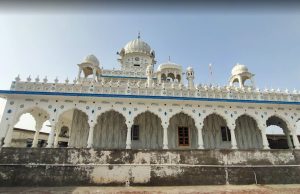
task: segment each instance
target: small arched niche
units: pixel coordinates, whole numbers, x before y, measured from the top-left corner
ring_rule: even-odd
[[[176,76],[176,78],[180,84],[181,81],[181,77],[178,73]]]
[[[172,82],[175,78],[175,77],[174,73],[168,73],[168,76],[166,77],[173,79],[171,80]]]

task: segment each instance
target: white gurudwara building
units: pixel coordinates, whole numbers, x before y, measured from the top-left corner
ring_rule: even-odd
[[[267,126],[276,125],[283,129],[286,139],[286,147],[300,149],[299,142],[297,135],[297,122],[300,117],[300,93],[296,90],[291,92],[271,89],[261,90],[255,87],[254,76],[245,65],[237,64],[232,69],[228,84],[223,86],[196,84],[194,81],[196,74],[191,66],[184,70],[181,65],[169,61],[156,66],[155,53],[148,44],[139,37],[128,43],[118,52],[120,69],[104,69],[102,65],[94,55],[88,55],[78,66],[78,78],[70,82],[67,78],[63,83],[56,79],[53,83],[49,83],[46,76],[43,80],[38,77],[33,80],[29,77],[23,82],[18,75],[12,83],[10,90],[0,90],[0,95],[7,100],[0,127],[0,137],[3,147],[11,147],[12,145],[14,127],[23,114],[29,113],[34,117],[36,124],[32,147],[38,147],[39,133],[45,121],[49,121],[51,125],[51,130],[47,140],[47,148],[58,147],[59,137],[63,128],[68,147],[77,148],[128,149],[270,149],[266,131]]]

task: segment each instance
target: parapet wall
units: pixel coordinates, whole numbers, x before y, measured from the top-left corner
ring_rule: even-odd
[[[0,186],[45,186],[108,185],[211,185],[234,184],[287,184],[300,183],[300,150],[186,150],[112,150],[90,149],[56,148],[43,149],[37,148],[0,148]]]

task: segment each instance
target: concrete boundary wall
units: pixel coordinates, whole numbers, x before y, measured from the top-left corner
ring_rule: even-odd
[[[95,149],[51,148],[47,149],[39,148],[34,149],[30,148],[0,148],[0,186],[40,186],[113,185],[211,185],[234,184],[291,184],[295,183],[300,184],[300,150],[186,150],[109,150]]]

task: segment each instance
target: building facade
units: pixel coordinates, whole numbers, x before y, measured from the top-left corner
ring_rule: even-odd
[[[63,83],[56,79],[53,83],[49,83],[46,76],[42,81],[38,76],[34,81],[29,77],[23,82],[18,75],[12,83],[10,90],[1,90],[0,95],[7,100],[1,123],[0,132],[3,147],[12,147],[12,143],[14,126],[23,114],[30,113],[36,121],[36,130],[33,138],[32,147],[38,147],[39,132],[44,122],[49,120],[51,124],[51,130],[47,142],[47,147],[58,147],[59,135],[63,129],[69,147],[80,148],[124,149],[270,149],[266,131],[267,126],[275,125],[281,127],[287,139],[286,147],[300,149],[299,141],[297,137],[297,123],[300,118],[300,91],[285,91],[270,89],[261,90],[255,87],[254,76],[245,65],[237,64],[233,67],[227,86],[206,85],[194,83],[195,73],[192,67],[183,70],[182,65],[169,61],[161,64],[156,68],[155,51],[139,37],[128,43],[117,53],[119,56],[120,68],[111,70],[105,69],[94,55],[87,56],[78,66],[79,71],[76,79],[70,82],[67,78]]]
[[[35,131],[23,129],[21,128],[14,128],[13,133],[13,138],[11,142],[11,147],[32,147],[34,134],[35,134]],[[36,147],[46,147],[49,134],[45,132],[40,132],[38,138],[38,139]],[[68,142],[68,137],[65,133],[64,135],[64,127],[61,131],[60,135],[59,133],[58,146],[61,147],[66,147]]]

